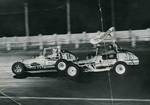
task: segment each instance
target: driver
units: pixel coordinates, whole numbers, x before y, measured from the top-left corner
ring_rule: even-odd
[[[116,53],[117,52],[118,52],[119,47],[117,43],[115,42],[113,42],[112,46]]]
[[[112,44],[108,46],[108,50],[107,53],[110,54],[116,53],[116,49],[113,44]]]
[[[47,54],[47,58],[54,58],[58,56],[58,50],[56,49],[52,49],[52,51],[48,56]]]
[[[108,47],[105,53],[104,52],[104,56],[106,53],[106,55],[111,54],[115,54],[117,51],[117,45],[113,44],[109,44],[111,45],[108,45]]]

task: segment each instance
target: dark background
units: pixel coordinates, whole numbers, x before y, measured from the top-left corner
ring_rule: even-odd
[[[66,0],[0,0],[0,36],[24,36],[25,34],[24,21],[24,2],[27,2],[29,6],[29,21],[30,35],[36,35],[40,33],[46,35],[57,33],[58,34],[63,34],[67,33],[66,16]],[[150,27],[150,15],[149,11],[150,9],[150,5],[149,7],[150,1],[148,0],[114,0],[114,15],[115,15],[114,19],[116,30],[140,29],[145,29]],[[70,0],[71,10],[71,32],[74,33],[79,33],[84,31],[89,32],[95,32],[102,29],[101,28],[100,15],[98,5],[98,0]],[[101,0],[101,6],[103,11],[104,25],[104,30],[105,30],[112,26],[112,11],[111,0]]]

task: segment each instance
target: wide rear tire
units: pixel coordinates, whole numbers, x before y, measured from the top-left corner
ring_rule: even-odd
[[[26,68],[25,68],[24,64],[20,62],[17,62],[13,64],[12,67],[12,71],[15,75],[19,76],[20,75],[24,75],[25,73]]]
[[[63,59],[60,59],[56,62],[55,67],[58,72],[63,72],[67,69],[68,65],[68,62],[67,61]]]
[[[71,65],[70,63],[65,72],[66,76],[70,78],[71,79],[76,79],[80,76],[81,72],[80,66],[79,68],[78,65],[72,63]]]

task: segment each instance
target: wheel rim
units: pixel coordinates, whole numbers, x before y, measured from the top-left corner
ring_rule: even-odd
[[[74,66],[70,66],[67,71],[68,75],[72,77],[76,75],[77,74],[77,70]]]
[[[124,65],[120,64],[117,65],[115,71],[116,69],[116,73],[120,74],[124,74],[126,70],[126,67]]]
[[[59,62],[58,65],[58,69],[62,71],[66,69],[66,63],[64,62]]]
[[[22,67],[20,65],[16,65],[14,69],[14,72],[17,73],[21,73],[22,71]]]

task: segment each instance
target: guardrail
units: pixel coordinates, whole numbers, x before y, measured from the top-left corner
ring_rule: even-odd
[[[30,47],[36,47],[40,49],[41,51],[45,45],[49,46],[54,45],[71,44],[75,44],[75,48],[77,48],[81,45],[79,44],[88,43],[89,43],[89,40],[94,37],[100,34],[100,31],[93,33],[86,33],[86,32],[75,34],[62,34],[56,35],[58,34],[48,35],[42,35],[40,34],[36,36],[24,37],[4,37],[0,38],[0,49],[5,49],[9,51],[10,50],[13,48],[20,48],[24,50],[28,49]],[[142,41],[150,41],[150,29],[145,29],[147,30],[135,30],[121,31],[117,31],[113,33],[114,35],[114,39],[119,42],[129,42],[131,46],[132,47],[136,47],[136,43]],[[110,41],[109,37],[106,41]]]

